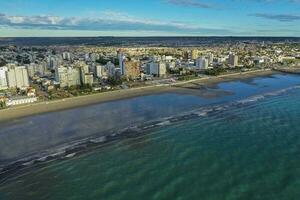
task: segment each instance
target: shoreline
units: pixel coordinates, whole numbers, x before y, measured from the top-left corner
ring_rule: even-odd
[[[281,72],[277,72],[269,69],[270,70],[258,70],[239,73],[221,75],[216,77],[211,77],[195,79],[187,81],[178,82],[173,84],[163,85],[154,85],[136,88],[121,90],[112,91],[101,93],[83,96],[68,98],[59,100],[40,102],[32,104],[22,105],[1,110],[0,111],[0,123],[6,122],[11,120],[15,120],[26,117],[31,116],[47,113],[60,111],[72,109],[85,106],[93,105],[106,102],[122,100],[136,97],[149,95],[153,95],[170,92],[182,91],[192,90],[184,87],[189,85],[187,84],[196,83],[200,85],[209,86],[228,81],[239,80],[243,80],[249,78],[272,75]],[[191,95],[191,92],[187,92],[187,94]]]

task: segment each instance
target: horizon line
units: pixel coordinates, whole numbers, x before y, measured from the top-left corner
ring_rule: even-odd
[[[206,38],[215,38],[219,37],[236,38],[242,38],[247,37],[252,38],[250,37],[267,38],[300,38],[300,36],[262,36],[256,35],[258,36],[237,36],[233,35],[229,36],[223,35],[225,36],[189,36],[185,35],[179,36],[162,36],[154,35],[152,36],[18,36],[10,37],[0,36],[0,39],[11,38],[101,38],[99,37],[106,38],[147,38],[153,37],[160,38],[176,38],[180,37],[193,38],[201,37]]]

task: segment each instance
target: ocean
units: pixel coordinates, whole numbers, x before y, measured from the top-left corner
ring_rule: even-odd
[[[53,200],[64,199],[68,200],[117,199],[212,199],[300,199],[300,189],[300,77],[296,75],[278,74],[273,76],[259,77],[245,80],[224,82],[205,90],[208,91],[227,91],[226,95],[217,95],[211,98],[204,98],[197,95],[169,93],[139,97],[69,110],[29,117],[6,124],[1,124],[0,137],[0,159],[3,167],[14,160],[48,149],[60,147],[68,141],[79,140],[81,148],[61,155],[56,159],[34,162],[22,163],[26,167],[4,178],[0,185],[0,199],[27,200]],[[90,146],[83,138],[88,137],[90,142],[101,135],[99,145]],[[120,136],[131,131],[135,133],[124,137]]]

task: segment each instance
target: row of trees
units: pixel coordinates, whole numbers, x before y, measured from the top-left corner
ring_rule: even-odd
[[[214,69],[209,69],[205,70],[204,74],[205,73],[207,75],[213,76],[217,76],[227,71],[223,68],[212,68]]]

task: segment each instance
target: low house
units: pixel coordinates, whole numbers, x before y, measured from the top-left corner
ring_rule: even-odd
[[[15,97],[11,97],[6,101],[6,105],[8,106],[12,106],[24,104],[27,104],[36,102],[38,100],[37,97],[33,97],[21,96],[13,96]]]

